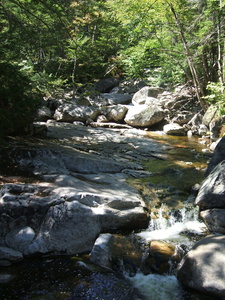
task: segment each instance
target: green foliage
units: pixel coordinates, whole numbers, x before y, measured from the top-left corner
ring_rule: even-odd
[[[18,66],[4,62],[0,62],[0,135],[12,134],[24,132],[25,127],[32,122],[35,110],[37,107],[39,97],[33,91],[31,83],[27,76],[25,76]]]
[[[207,89],[209,93],[208,95],[204,97],[207,101],[210,105],[211,104],[215,105],[218,109],[220,115],[225,115],[225,102],[224,85],[220,82],[209,82],[207,86]]]
[[[21,92],[22,98],[18,98],[20,102],[27,97],[31,84],[25,84],[26,75],[36,85],[32,87],[32,92],[51,93],[56,89],[63,88],[68,85],[72,85],[74,90],[84,83],[108,76],[120,76],[149,79],[157,85],[172,85],[182,83],[193,79],[193,72],[191,72],[190,61],[196,72],[196,77],[201,82],[197,84],[200,91],[204,91],[208,82],[224,81],[224,44],[225,40],[224,31],[225,14],[224,5],[224,0],[199,0],[195,1],[187,0],[173,0],[169,1],[161,0],[68,0],[64,1],[46,0],[16,0],[6,1],[0,0],[0,61],[8,63],[8,74],[5,70],[1,76],[7,83],[14,84],[7,77],[14,71],[19,77],[19,82],[18,88]],[[9,96],[5,110],[10,109],[11,105],[15,106],[15,102],[8,89],[7,93]],[[157,76],[150,71],[158,69]],[[171,7],[173,7],[177,17],[172,13]],[[33,110],[33,99],[30,104]],[[16,66],[21,66],[19,70]],[[8,124],[4,130],[8,129]]]

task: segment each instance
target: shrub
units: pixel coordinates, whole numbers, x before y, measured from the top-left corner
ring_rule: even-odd
[[[3,136],[11,134],[16,134],[24,132],[25,127],[32,122],[35,111],[37,107],[38,102],[40,98],[36,95],[32,89],[32,84],[28,77],[24,74],[18,66],[11,64],[7,62],[0,62],[0,135]]]

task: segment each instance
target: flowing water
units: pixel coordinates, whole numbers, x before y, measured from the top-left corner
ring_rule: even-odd
[[[147,178],[129,179],[129,183],[137,188],[142,195],[151,211],[151,221],[148,228],[140,232],[131,233],[146,242],[156,240],[168,242],[184,252],[191,248],[194,242],[205,234],[205,226],[198,218],[198,210],[194,205],[196,184],[203,180],[206,164],[209,157],[204,151],[204,146],[196,139],[190,139],[186,137],[174,138],[151,133],[149,134],[163,143],[171,145],[170,149],[161,160],[153,157],[145,164],[147,170],[151,171],[151,176]],[[102,276],[102,271],[90,263],[88,255],[84,256],[67,256],[30,258],[4,269],[0,269],[0,297],[5,300],[16,299],[32,299],[39,300],[60,299],[91,300],[100,299],[109,299],[108,297],[80,296],[70,298],[80,283],[88,286],[92,276]],[[128,278],[140,293],[133,299],[160,300],[182,300],[211,299],[184,289],[177,281],[174,270],[163,275],[155,274],[145,275],[138,271],[135,276]],[[124,298],[111,298],[117,300]]]

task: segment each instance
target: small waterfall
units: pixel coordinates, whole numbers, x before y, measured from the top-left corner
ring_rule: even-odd
[[[173,211],[168,214],[166,212],[166,206],[162,205],[158,211],[158,216],[156,217],[153,216],[150,223],[148,229],[138,234],[140,237],[147,241],[156,240],[163,240],[173,242],[177,244],[185,243],[191,246],[192,242],[190,240],[189,235],[200,235],[204,234],[205,230],[205,224],[199,220],[198,213],[198,207],[192,207],[186,206],[182,209]]]
[[[173,211],[168,214],[168,208],[163,204],[158,211],[158,214],[152,218],[148,229],[137,234],[145,241],[162,240],[176,245],[177,249],[182,245],[188,246],[186,247],[190,249],[194,242],[193,237],[204,235],[205,229],[205,225],[199,220],[198,213],[198,208],[186,205],[183,209]],[[154,274],[144,275],[141,273],[137,273],[134,277],[130,278],[134,286],[138,289],[142,296],[139,300],[173,300],[194,299],[196,298],[189,298],[190,295],[185,299],[186,290],[185,292],[175,276],[173,275],[162,275]]]

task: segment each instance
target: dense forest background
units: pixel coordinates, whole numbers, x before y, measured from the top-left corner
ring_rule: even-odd
[[[221,108],[224,101],[225,25],[225,0],[91,0],[0,0],[0,135],[8,134],[12,132],[20,132],[30,120],[43,94],[52,94],[56,89],[69,87],[75,90],[85,84],[94,82],[102,78],[111,77],[151,79],[151,85],[171,87],[183,83],[190,82],[196,89],[197,96],[202,108],[206,109],[208,101],[216,102]]]

